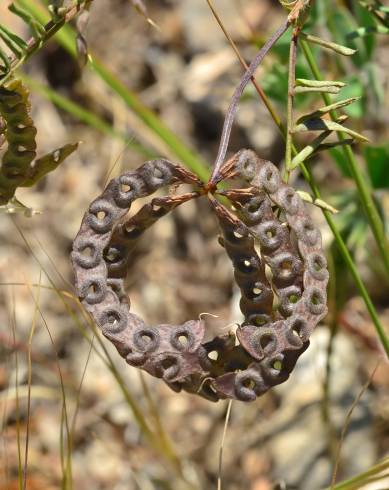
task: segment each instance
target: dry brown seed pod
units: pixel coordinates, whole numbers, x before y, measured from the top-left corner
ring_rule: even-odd
[[[103,193],[91,204],[73,244],[72,258],[77,295],[104,334],[115,346],[126,362],[162,379],[175,391],[185,390],[215,401],[221,398],[234,398],[244,401],[251,401],[288,378],[299,356],[308,346],[310,333],[326,313],[326,288],[328,276],[319,233],[307,214],[301,199],[292,188],[283,183],[276,167],[270,162],[259,159],[251,150],[242,150],[222,166],[219,174],[227,179],[241,177],[248,187],[219,192],[214,184],[204,185],[190,172],[165,160],[148,162],[135,171],[112,180]],[[222,233],[221,243],[232,262],[235,280],[241,291],[240,306],[245,319],[236,332],[204,343],[204,323],[200,320],[190,320],[181,325],[148,326],[142,319],[130,312],[130,303],[124,287],[128,259],[138,238],[159,219],[179,205],[206,194],[219,222]],[[158,188],[186,182],[195,186],[195,192],[153,199],[131,217],[123,221],[134,200],[151,194]],[[222,194],[232,202],[236,213],[229,211],[212,196],[217,193]],[[267,276],[265,265],[272,270],[271,283]],[[276,310],[274,292],[280,304]],[[257,241],[260,247],[260,255],[254,246]]]

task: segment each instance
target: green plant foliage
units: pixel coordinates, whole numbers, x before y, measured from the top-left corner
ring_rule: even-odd
[[[51,19],[46,25],[41,22],[26,9],[22,7],[24,3],[18,0],[11,3],[8,7],[10,11],[21,19],[29,28],[33,37],[26,41],[12,31],[6,26],[0,23],[0,85],[4,84],[12,75],[15,70],[34,53],[38,50],[57,32],[68,22],[78,15],[80,15],[88,9],[93,0],[76,0],[66,8],[62,6],[62,2],[54,1],[48,2],[48,9],[51,15]]]
[[[0,87],[0,115],[2,119],[2,134],[8,145],[7,149],[3,155],[0,173],[0,204],[4,205],[13,197],[18,187],[32,186],[49,172],[53,170],[69,155],[77,148],[78,144],[66,145],[36,160],[36,129],[30,114],[29,91],[19,79],[12,79]]]
[[[389,145],[385,145],[381,146],[365,146],[363,151],[369,175],[372,185],[376,189],[389,189]]]

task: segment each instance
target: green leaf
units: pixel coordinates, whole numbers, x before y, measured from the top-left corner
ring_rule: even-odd
[[[326,86],[318,87],[305,87],[299,86],[295,87],[294,92],[296,94],[318,93],[326,93],[335,95],[339,93],[341,89],[335,86],[331,86],[325,85]]]
[[[311,156],[314,152],[321,144],[331,133],[331,131],[325,131],[321,134],[299,152],[292,160],[290,168],[287,170],[293,170]]]
[[[369,141],[366,137],[336,122],[328,120],[318,119],[309,119],[298,125],[294,127],[294,132],[319,131],[332,131],[345,133],[358,140],[366,142]]]
[[[33,16],[23,9],[19,8],[15,3],[11,3],[8,8],[10,11],[22,19],[26,23],[28,24],[30,28],[35,39],[40,39],[46,33],[44,26],[36,20]]]
[[[314,80],[308,79],[296,78],[296,85],[306,87],[320,88],[325,87],[330,87],[335,86],[333,87],[341,88],[345,86],[346,85],[345,83],[340,81],[322,80]]]
[[[27,48],[26,42],[8,29],[4,26],[0,24],[0,37],[3,41],[14,54],[18,58],[22,57]]]
[[[300,117],[297,121],[298,124],[308,119],[316,118],[317,117],[321,117],[327,114],[332,111],[334,111],[352,104],[360,99],[359,97],[353,97],[351,98],[345,99],[327,106],[324,106],[310,113],[304,115]]]
[[[324,48],[331,50],[338,54],[346,56],[351,56],[355,54],[357,50],[342,45],[313,36],[305,33],[301,33],[301,36],[305,38],[308,42],[313,43],[319,45]]]
[[[383,146],[368,146],[364,147],[363,151],[370,179],[374,188],[378,189],[389,188],[389,145],[385,145]]]
[[[78,143],[73,144],[68,144],[36,160],[30,172],[29,178],[26,179],[21,185],[21,187],[30,187],[34,185],[47,174],[55,169],[71,154],[78,148]]]

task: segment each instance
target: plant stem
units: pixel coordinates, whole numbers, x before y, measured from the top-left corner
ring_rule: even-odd
[[[231,133],[232,126],[234,121],[240,99],[245,88],[254,75],[255,71],[266,55],[271,48],[286,31],[289,27],[289,22],[287,19],[277,30],[259,51],[242,77],[239,84],[234,92],[228,109],[225,118],[217,156],[213,167],[213,171],[209,183],[213,184],[217,182],[219,177],[219,170],[225,159]]]
[[[285,181],[288,182],[290,173],[292,158],[292,138],[294,122],[293,115],[293,105],[295,85],[295,72],[296,68],[297,46],[297,42],[298,28],[293,29],[290,45],[289,61],[288,80],[288,88],[287,111],[287,123],[286,138],[285,161]]]
[[[351,174],[356,184],[361,202],[363,206],[383,261],[387,275],[389,276],[389,247],[383,224],[376,207],[367,182],[365,177],[359,167],[352,149],[348,144],[342,147],[344,154],[348,163]],[[323,80],[323,78],[310,48],[308,44],[305,40],[301,40],[301,45],[306,59],[314,76],[317,80]],[[322,96],[327,106],[332,102],[328,94],[323,93]],[[335,121],[337,116],[335,111],[330,111],[331,120]],[[338,133],[338,137],[340,141],[344,141],[345,137],[342,133]]]

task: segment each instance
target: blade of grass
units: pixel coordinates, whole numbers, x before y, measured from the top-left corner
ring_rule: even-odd
[[[18,349],[15,349],[15,411],[16,425],[17,443],[18,465],[18,486],[19,490],[22,490],[23,486],[23,469],[22,462],[21,439],[20,421],[19,384],[19,370]],[[16,304],[14,291],[14,287],[12,287],[11,292],[11,324],[13,344],[16,345]]]
[[[222,473],[223,455],[224,445],[230,418],[232,406],[232,400],[229,400],[227,406],[223,431],[222,438],[219,450],[218,471],[217,490],[222,490]]]
[[[33,315],[28,341],[27,366],[28,371],[27,378],[28,389],[27,404],[27,417],[26,428],[25,451],[24,456],[23,479],[23,484],[22,486],[23,490],[26,490],[27,486],[28,453],[29,449],[30,428],[31,414],[31,396],[32,374],[32,342],[36,327],[37,321],[38,312],[37,303],[39,303],[40,295],[40,288],[38,288],[36,302]],[[41,281],[41,273],[40,271],[39,284]],[[35,302],[35,296],[34,299]]]
[[[168,448],[169,452],[173,452],[174,455],[177,459],[177,464],[179,464],[179,460],[176,455],[172,449],[172,444],[170,439],[163,426],[159,413],[158,408],[153,398],[145,378],[144,373],[140,370],[139,374],[144,395],[148,405],[149,411],[154,420],[155,424],[156,430],[160,438],[164,445]]]
[[[70,428],[66,400],[66,393],[64,379],[59,359],[59,355],[55,345],[54,340],[47,322],[38,302],[32,293],[30,285],[26,284],[28,288],[44,326],[48,334],[54,353],[55,353],[56,365],[58,372],[61,390],[62,401],[61,412],[61,431],[60,433],[61,455],[64,451],[66,455],[66,463],[63,468],[63,478],[62,485],[64,489],[72,489],[72,470],[71,447],[69,444],[70,436]],[[63,434],[63,429],[66,434],[66,451],[63,450],[64,445]]]
[[[142,103],[137,94],[128,88],[101,62],[90,55],[87,67],[93,69],[100,79],[104,81],[109,88],[118,95],[143,123],[147,125],[168,147],[183,164],[189,169],[196,173],[202,180],[207,181],[209,174],[209,166],[203,159],[192,150],[187,147],[161,120],[156,114]],[[55,38],[60,45],[74,57],[77,56],[75,40],[76,36],[75,31],[68,25],[64,25],[62,29],[56,33]],[[21,5],[42,23],[46,22],[49,16],[47,12],[37,0],[19,0]]]
[[[295,85],[297,50],[297,33],[296,29],[293,29],[290,44],[289,56],[288,79],[287,115],[286,141],[285,150],[285,172],[284,179],[287,183],[292,169],[292,150],[293,132],[294,124],[293,109]]]
[[[355,408],[358,404],[371,383],[374,376],[380,364],[379,360],[371,373],[368,379],[364,385],[353,402],[348,412],[344,423],[342,429],[340,438],[338,444],[337,451],[333,473],[332,478],[331,486],[331,490],[334,490],[338,469],[339,467],[341,450],[346,434],[350,424],[352,415]]]

